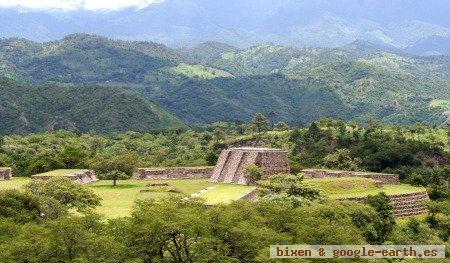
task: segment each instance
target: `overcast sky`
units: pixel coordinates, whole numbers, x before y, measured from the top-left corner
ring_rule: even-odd
[[[0,7],[18,7],[32,9],[55,9],[72,10],[84,8],[90,10],[116,10],[127,7],[133,7],[142,8],[147,6],[152,3],[158,2],[162,2],[164,0],[0,0]]]

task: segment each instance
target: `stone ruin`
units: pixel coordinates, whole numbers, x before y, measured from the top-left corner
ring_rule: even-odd
[[[305,169],[301,171],[303,174],[305,179],[319,178],[348,177],[358,177],[369,178],[381,182],[382,185],[387,184],[400,184],[399,176],[396,174],[377,173],[371,172],[365,172],[343,171],[323,169]]]
[[[392,195],[388,195],[392,205],[393,209],[393,213],[395,217],[403,217],[417,215],[425,213],[427,211],[426,204],[430,201],[428,194],[426,190],[418,192],[403,194]],[[346,200],[355,201],[361,203],[367,198],[365,197],[356,197],[354,198],[349,198],[337,199],[340,200]]]
[[[98,180],[95,174],[92,170],[83,170],[79,172],[70,173],[63,175],[60,176],[68,178],[71,180],[76,183],[85,184]],[[31,179],[46,180],[48,180],[55,177],[56,176],[46,175],[33,175],[32,174]]]
[[[0,180],[10,180],[12,177],[11,168],[0,168]]]
[[[263,175],[262,179],[265,179],[272,175],[279,173],[289,173],[290,169],[288,161],[288,152],[281,149],[261,148],[231,148],[226,150],[223,150],[212,173],[211,181],[215,182],[230,183],[246,185],[247,181],[243,173],[246,166],[252,164],[259,166],[263,170]]]
[[[173,167],[171,168],[140,168],[134,173],[133,178],[140,180],[157,180],[178,179],[197,179],[210,178],[212,173],[213,167]]]

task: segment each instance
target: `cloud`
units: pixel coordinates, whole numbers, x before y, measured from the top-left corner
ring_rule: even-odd
[[[69,10],[85,9],[90,10],[118,10],[123,8],[130,7],[143,8],[151,4],[156,3],[162,2],[165,0],[0,0],[0,7],[13,8],[37,9],[38,10],[52,9]]]

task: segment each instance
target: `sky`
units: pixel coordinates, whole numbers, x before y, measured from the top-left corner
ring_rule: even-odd
[[[153,3],[159,2],[163,2],[165,0],[0,0],[0,7],[8,7],[6,8],[14,7],[43,10],[48,9],[73,10],[79,9],[96,10],[118,10],[122,8],[130,7],[143,8]]]

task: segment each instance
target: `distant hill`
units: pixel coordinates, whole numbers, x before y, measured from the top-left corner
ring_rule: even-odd
[[[450,37],[438,36],[429,36],[413,44],[406,48],[406,52],[407,51],[413,54],[420,55],[450,55]]]
[[[185,56],[189,58],[191,62],[196,63],[206,63],[219,58],[223,53],[230,52],[237,52],[239,49],[233,46],[224,43],[212,41],[207,41],[209,42],[204,42],[197,45],[191,48],[181,49],[181,51]]]
[[[134,131],[141,132],[180,127],[184,126],[178,119],[150,101],[134,95],[121,92],[116,89],[96,86],[81,86],[75,87],[51,85],[27,85],[18,83],[6,78],[0,78],[0,127],[0,134],[24,134],[32,132],[51,132],[58,129],[65,129],[77,132],[87,132],[92,131],[100,133],[107,133],[123,131]]]
[[[352,42],[341,47],[339,48],[353,54],[356,56],[366,56],[374,54],[383,52],[387,52],[395,54],[404,54],[401,49],[396,48],[393,46],[386,44],[381,43],[377,44],[367,41],[358,39]]]
[[[114,41],[103,37],[83,34],[74,34],[57,41],[41,44],[21,39],[8,39],[0,40],[0,59],[3,65],[2,70],[4,74],[15,76],[20,75],[22,80],[30,82],[45,82],[50,81],[62,83],[86,83],[111,82],[139,82],[143,80],[147,72],[164,67],[176,66],[183,61],[182,55],[174,50],[161,45],[149,42]]]
[[[249,120],[257,111],[266,114],[273,111],[272,121],[284,121],[292,124],[309,122],[325,117],[351,119],[364,121],[372,117],[389,124],[409,124],[420,122],[431,124],[442,124],[442,110],[429,107],[431,100],[450,100],[450,60],[448,56],[416,57],[376,44],[359,42],[340,48],[311,47],[299,48],[268,44],[255,46],[245,49],[237,49],[225,44],[208,42],[191,49],[172,49],[162,45],[149,42],[119,41],[93,35],[74,34],[57,41],[42,44],[18,38],[0,40],[0,73],[14,80],[31,84],[29,88],[20,89],[31,93],[10,92],[8,97],[0,97],[0,102],[17,101],[18,110],[7,118],[14,123],[12,131],[25,132],[56,127],[73,128],[68,123],[74,122],[78,130],[84,131],[92,129],[102,132],[133,130],[157,129],[180,125],[178,118],[188,125],[195,125],[207,122],[227,120]],[[107,121],[103,124],[96,118],[84,120],[80,112],[82,108],[91,113],[103,111]],[[25,109],[27,104],[37,104],[33,110],[41,119],[33,122]],[[26,119],[31,125],[25,127],[18,125]],[[155,106],[147,100],[155,102],[171,114]],[[118,109],[127,116],[127,120],[122,118]],[[25,111],[25,119],[19,117]],[[98,104],[99,109],[91,109]],[[60,105],[55,108],[48,105]]]
[[[410,124],[419,122],[440,124],[442,120],[441,111],[429,108],[429,102],[436,98],[450,98],[450,84],[444,80],[415,77],[406,73],[392,73],[388,70],[357,61],[337,61],[332,63],[322,65],[297,73],[244,76],[233,78],[216,78],[208,81],[188,78],[180,79],[164,86],[156,85],[147,85],[141,92],[166,108],[187,123],[201,123],[222,120],[250,120],[254,113],[259,111],[267,115],[272,111],[276,113],[272,121],[284,121],[290,123],[307,123],[323,117],[343,118],[364,121],[370,118],[376,118],[385,123]]]

